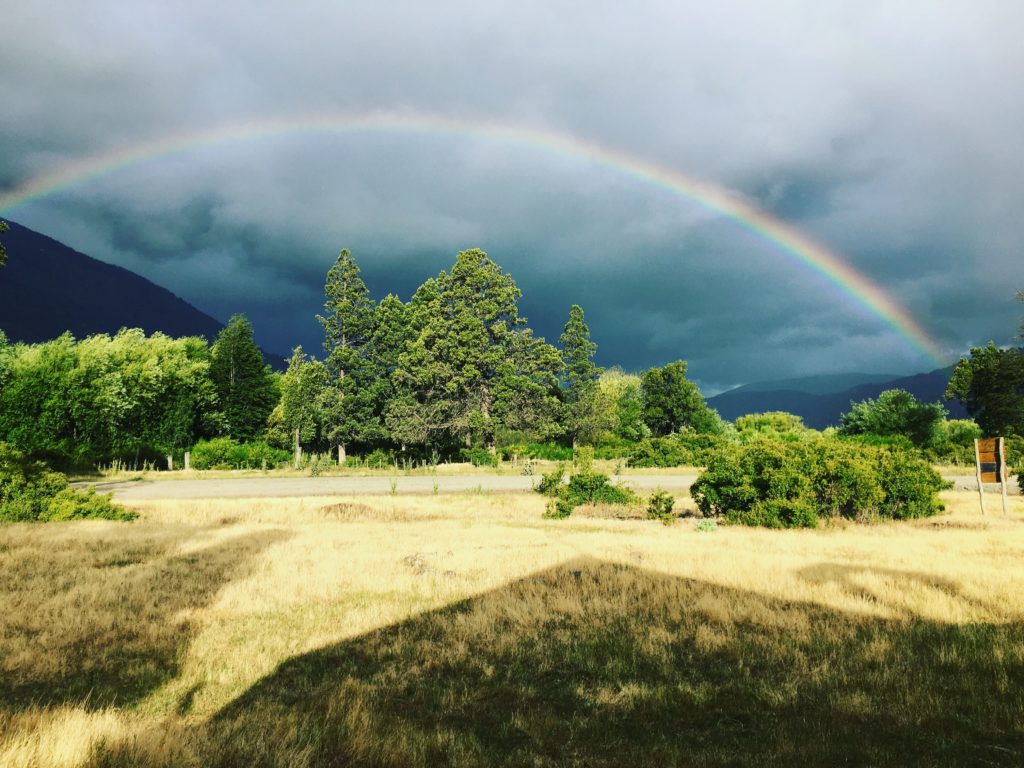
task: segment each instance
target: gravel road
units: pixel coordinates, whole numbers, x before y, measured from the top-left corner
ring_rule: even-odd
[[[191,479],[112,483],[102,483],[95,486],[98,491],[112,492],[117,500],[154,500],[159,499],[186,500],[220,498],[295,497],[377,494],[392,493],[392,482],[396,483],[395,492],[401,494],[433,494],[435,481],[438,493],[456,493],[480,490],[486,492],[528,492],[540,477],[483,475],[453,476],[400,475],[396,477],[253,477],[229,479]],[[696,474],[650,476],[634,475],[613,479],[640,491],[648,491],[658,487],[671,491],[686,491],[696,478]]]
[[[258,477],[146,481],[96,484],[96,490],[112,493],[118,500],[184,500],[226,498],[293,497],[388,494],[392,492],[392,482],[396,483],[394,492],[401,494],[432,494],[437,483],[437,493],[494,492],[528,492],[540,478],[536,476],[473,475],[459,476],[399,475],[395,477]],[[649,492],[658,487],[674,492],[685,492],[696,479],[696,474],[672,475],[629,475],[613,478],[613,482],[622,483],[640,492]],[[974,476],[947,476],[958,490],[977,490]],[[1011,494],[1019,494],[1016,482],[1010,482],[1008,489]],[[986,491],[998,493],[999,485],[986,486]]]

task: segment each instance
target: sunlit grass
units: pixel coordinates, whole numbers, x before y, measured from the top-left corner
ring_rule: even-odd
[[[560,522],[541,519],[545,499],[535,495],[464,495],[136,503],[141,519],[131,524],[92,522],[0,526],[0,766],[166,765],[513,765],[1022,764],[1024,749],[1024,500],[1013,496],[1011,518],[1003,519],[994,493],[982,518],[975,493],[945,493],[949,514],[911,523],[836,526],[808,532],[727,528],[702,534],[689,519],[673,525],[579,514]]]

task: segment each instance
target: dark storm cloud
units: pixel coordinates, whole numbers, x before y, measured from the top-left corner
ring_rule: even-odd
[[[1009,340],[1018,325],[1014,290],[1024,286],[1017,220],[1024,203],[1021,78],[1024,56],[1016,38],[1024,16],[1018,4],[995,2],[821,4],[817,2],[682,4],[523,3],[70,3],[9,2],[0,14],[0,179],[4,188],[91,153],[262,117],[388,109],[531,125],[589,139],[724,186],[833,249],[885,288],[954,356],[971,343]],[[408,296],[421,281],[449,266],[461,248],[483,246],[524,290],[523,311],[540,334],[557,339],[571,303],[583,304],[603,364],[637,368],[686,357],[694,375],[710,387],[805,373],[857,370],[908,372],[930,367],[928,360],[834,286],[742,228],[655,186],[594,163],[472,137],[393,134],[294,135],[201,147],[120,170],[18,209],[11,217],[95,256],[136,270],[224,320],[235,311],[248,312],[265,347],[284,352],[297,343],[318,350],[322,278],[341,247],[352,247],[373,293]]]

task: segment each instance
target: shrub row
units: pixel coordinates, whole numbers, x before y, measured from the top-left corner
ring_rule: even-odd
[[[228,437],[222,437],[198,442],[191,450],[191,467],[198,470],[217,469],[257,469],[265,466],[271,468],[290,460],[291,454],[287,451],[273,447],[262,441],[240,443]]]
[[[889,447],[876,447],[828,437],[818,437],[795,442],[766,438],[757,439],[746,445],[731,445],[718,451],[690,490],[701,512],[706,515],[724,515],[728,522],[771,527],[815,527],[822,518],[842,518],[858,520],[915,518],[936,514],[941,508],[935,494],[946,485],[940,476],[917,454]]]
[[[34,522],[85,519],[132,520],[138,515],[114,504],[110,496],[97,494],[92,490],[78,491],[70,487],[66,476],[47,469],[42,463],[29,461],[17,450],[5,443],[0,443],[0,521]]]

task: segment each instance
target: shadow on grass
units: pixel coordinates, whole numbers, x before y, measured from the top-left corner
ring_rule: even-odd
[[[267,531],[246,535],[185,554],[173,554],[194,530],[186,529],[179,536],[157,537],[128,546],[82,541],[63,545],[53,575],[56,584],[44,600],[63,600],[61,580],[77,592],[67,625],[55,627],[40,626],[30,615],[8,616],[10,634],[35,637],[39,647],[31,647],[32,665],[12,665],[0,678],[0,711],[15,712],[34,705],[81,705],[93,710],[110,705],[131,706],[177,675],[194,632],[186,612],[207,605],[225,584],[248,575],[258,553],[287,535],[280,531]],[[104,572],[115,572],[120,575],[111,580]]]
[[[345,765],[717,765],[1021,765],[1024,757],[1024,630],[1020,625],[934,623],[918,618],[884,620],[583,558],[515,582],[495,591],[290,660],[202,725],[194,741],[204,764],[221,766],[278,765],[340,766]]]

